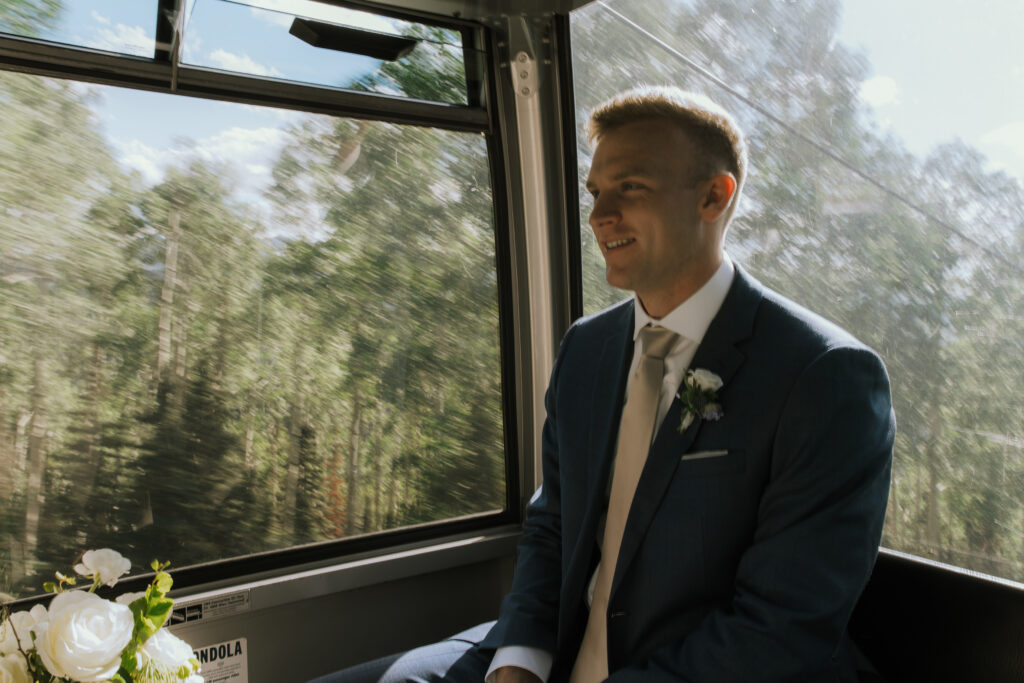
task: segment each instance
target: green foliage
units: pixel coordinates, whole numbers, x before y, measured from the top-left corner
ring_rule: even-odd
[[[394,62],[384,61],[377,72],[360,77],[347,86],[353,89],[384,93],[399,92],[410,98],[459,104],[467,104],[466,78],[460,37],[452,30],[413,24],[404,35],[421,40],[407,57]]]
[[[170,553],[191,564],[502,507],[504,501],[496,279],[486,146],[479,136],[310,116],[289,129],[268,193],[275,215],[271,224],[239,202],[234,167],[207,161],[204,151],[182,143],[178,162],[153,187],[118,172],[89,107],[90,92],[43,79],[0,73],[0,100],[10,104],[0,125],[0,198],[22,213],[0,213],[1,284],[0,425],[15,424],[26,414],[38,416],[43,437],[35,441],[39,480],[0,451],[0,486],[8,486],[14,504],[1,522],[13,543],[36,538],[0,566],[2,589],[31,595],[38,573],[84,545],[121,547],[134,560]],[[461,56],[432,28],[409,60],[383,68],[374,85],[440,101],[466,101]],[[0,448],[24,438],[31,425],[0,434]],[[35,529],[27,500],[44,500]],[[152,605],[143,616],[158,627]]]
[[[37,36],[41,30],[53,25],[63,8],[63,0],[5,0],[0,6],[0,32],[4,32],[29,36]]]
[[[76,579],[72,576],[67,576],[59,571],[55,573],[56,582],[44,582],[43,585],[44,590],[51,593],[59,593],[64,592],[65,588],[67,587],[76,585]],[[92,589],[95,590],[95,585]]]

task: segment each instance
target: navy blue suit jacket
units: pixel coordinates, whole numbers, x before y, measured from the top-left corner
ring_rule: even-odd
[[[876,558],[887,499],[895,428],[887,376],[879,357],[844,331],[769,290],[738,268],[732,285],[689,367],[709,369],[725,381],[719,393],[725,416],[718,421],[696,420],[680,434],[681,406],[677,398],[654,439],[629,515],[611,590],[608,615],[610,681],[845,681],[853,672],[845,642],[845,626]],[[597,540],[632,353],[633,305],[631,300],[574,323],[563,339],[546,396],[547,419],[543,430],[543,485],[529,505],[512,589],[484,646],[526,645],[555,653],[552,682],[568,678],[588,617],[583,595],[600,556]]]

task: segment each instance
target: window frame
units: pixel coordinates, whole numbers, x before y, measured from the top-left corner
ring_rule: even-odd
[[[529,395],[521,390],[524,363],[521,280],[514,270],[520,261],[517,229],[512,218],[508,118],[501,110],[499,42],[494,29],[472,21],[429,15],[422,12],[382,9],[374,3],[331,2],[385,16],[462,31],[469,105],[454,105],[294,82],[173,64],[169,51],[158,48],[169,30],[163,14],[177,0],[160,0],[156,51],[153,59],[117,54],[0,32],[0,70],[181,96],[288,109],[296,111],[482,134],[486,142],[492,197],[501,379],[503,442],[506,484],[505,509],[225,559],[174,569],[175,595],[185,596],[211,590],[229,592],[253,580],[274,577],[278,581],[307,572],[340,571],[340,585],[349,586],[346,570],[369,556],[402,557],[411,553],[419,557],[409,566],[424,571],[440,562],[443,567],[458,557],[474,558],[510,554],[531,488],[525,480],[521,460],[525,428],[519,416],[529,413]],[[148,572],[120,581],[117,592],[143,590],[153,575]],[[425,561],[419,549],[455,544],[454,554]],[[48,601],[48,594],[14,600],[12,608],[19,609]],[[477,550],[464,548],[466,539],[479,541]],[[576,187],[574,174],[565,187]]]

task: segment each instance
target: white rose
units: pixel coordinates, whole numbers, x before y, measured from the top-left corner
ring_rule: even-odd
[[[723,386],[723,382],[718,375],[706,369],[701,368],[692,371],[692,376],[694,383],[704,391],[716,391]]]
[[[90,550],[85,552],[80,563],[74,566],[75,572],[83,576],[93,577],[98,575],[101,582],[111,587],[115,585],[118,579],[129,571],[131,566],[130,561],[114,550],[106,549]]]
[[[130,608],[103,599],[92,593],[75,591],[58,594],[50,603],[47,620],[36,625],[36,648],[50,674],[84,683],[105,681],[113,676],[119,668],[121,652],[131,640],[134,622]]]
[[[30,632],[36,623],[46,619],[46,608],[41,605],[37,605],[27,612],[16,612],[10,615],[7,621],[0,624],[0,656],[18,652],[20,643],[21,649],[26,650],[30,649],[32,645]]]
[[[27,669],[27,664],[23,656],[19,653],[13,653],[0,657],[0,683],[32,683],[32,680]]]
[[[191,673],[193,664],[190,660],[195,656],[191,646],[165,629],[161,628],[146,641],[139,650],[140,673],[135,679],[140,683],[145,683],[149,681],[163,681],[175,675],[184,668]]]

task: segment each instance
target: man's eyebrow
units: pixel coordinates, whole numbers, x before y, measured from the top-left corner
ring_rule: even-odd
[[[656,174],[650,168],[641,166],[633,166],[621,169],[612,176],[609,181],[616,182],[628,177],[650,177]],[[595,185],[594,181],[589,176],[586,181],[586,187],[591,187]]]
[[[627,177],[639,176],[648,177],[653,175],[653,171],[647,167],[639,166],[632,166],[620,170],[613,175],[611,179],[614,181],[620,180]]]

